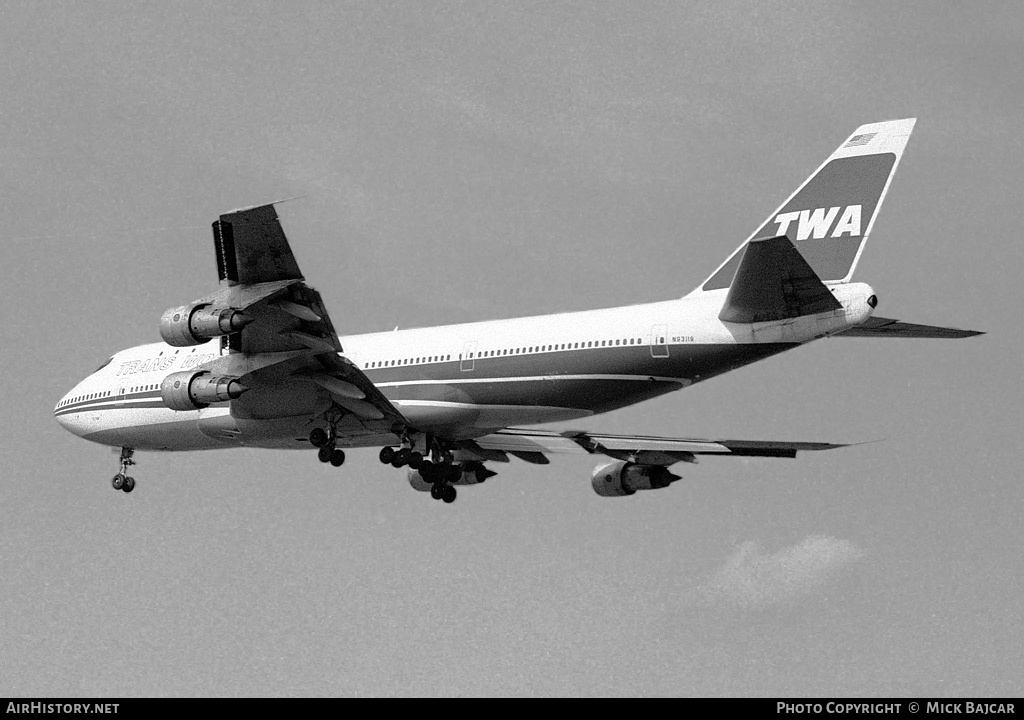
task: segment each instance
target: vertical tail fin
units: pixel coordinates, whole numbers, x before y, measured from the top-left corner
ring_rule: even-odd
[[[694,293],[730,287],[746,245],[751,239],[786,235],[823,282],[846,282],[850,280],[916,120],[911,118],[863,125],[850,136]]]

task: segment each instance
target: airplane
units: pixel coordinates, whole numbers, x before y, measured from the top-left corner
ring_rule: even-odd
[[[53,413],[64,428],[90,441],[120,448],[120,468],[110,485],[129,494],[136,482],[128,473],[136,451],[176,451],[247,447],[317,450],[319,461],[341,467],[347,448],[379,447],[379,461],[406,470],[411,486],[449,504],[456,499],[456,486],[478,485],[496,474],[492,465],[517,460],[546,465],[550,453],[593,455],[602,459],[590,477],[594,491],[604,497],[630,496],[639,490],[663,489],[681,478],[668,468],[704,455],[793,458],[799,452],[845,447],[835,443],[673,438],[531,428],[538,424],[575,421],[658,397],[824,337],[965,338],[983,333],[903,322],[874,315],[878,297],[868,284],[850,281],[916,121],[912,118],[862,125],[698,287],[684,297],[642,305],[339,337],[318,292],[304,281],[272,203],[228,212],[212,224],[220,288],[205,297],[166,311],[158,322],[162,341],[119,350],[60,400]]]

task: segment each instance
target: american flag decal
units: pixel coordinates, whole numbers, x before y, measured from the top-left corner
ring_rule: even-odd
[[[848,148],[862,146],[868,143],[877,133],[866,133],[868,134],[854,135],[842,148]]]

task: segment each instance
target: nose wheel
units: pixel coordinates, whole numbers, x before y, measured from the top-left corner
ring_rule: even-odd
[[[136,463],[132,459],[135,449],[127,447],[122,447],[120,458],[120,471],[111,479],[111,485],[114,490],[119,490],[128,493],[132,492],[135,487],[135,479],[127,474],[128,468]]]

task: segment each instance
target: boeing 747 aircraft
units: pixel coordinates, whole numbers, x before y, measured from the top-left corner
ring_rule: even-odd
[[[627,307],[339,337],[318,292],[305,283],[272,204],[232,211],[212,224],[220,288],[205,297],[165,311],[158,326],[163,341],[120,350],[61,399],[54,411],[60,425],[90,441],[121,448],[120,470],[112,479],[113,488],[131,493],[136,481],[128,474],[136,450],[167,451],[246,447],[316,450],[320,461],[341,467],[348,447],[380,447],[380,461],[407,470],[411,486],[449,504],[456,498],[455,486],[479,484],[495,474],[492,465],[516,459],[546,465],[549,452],[600,455],[604,461],[592,472],[592,488],[603,497],[627,496],[641,490],[665,488],[680,478],[668,468],[701,455],[793,457],[800,451],[842,447],[828,443],[651,437],[537,429],[522,426],[586,418],[674,391],[823,337],[963,338],[981,333],[906,323],[872,315],[878,301],[870,285],[850,281],[916,120],[906,119],[865,125],[857,129],[704,283],[683,298]]]

